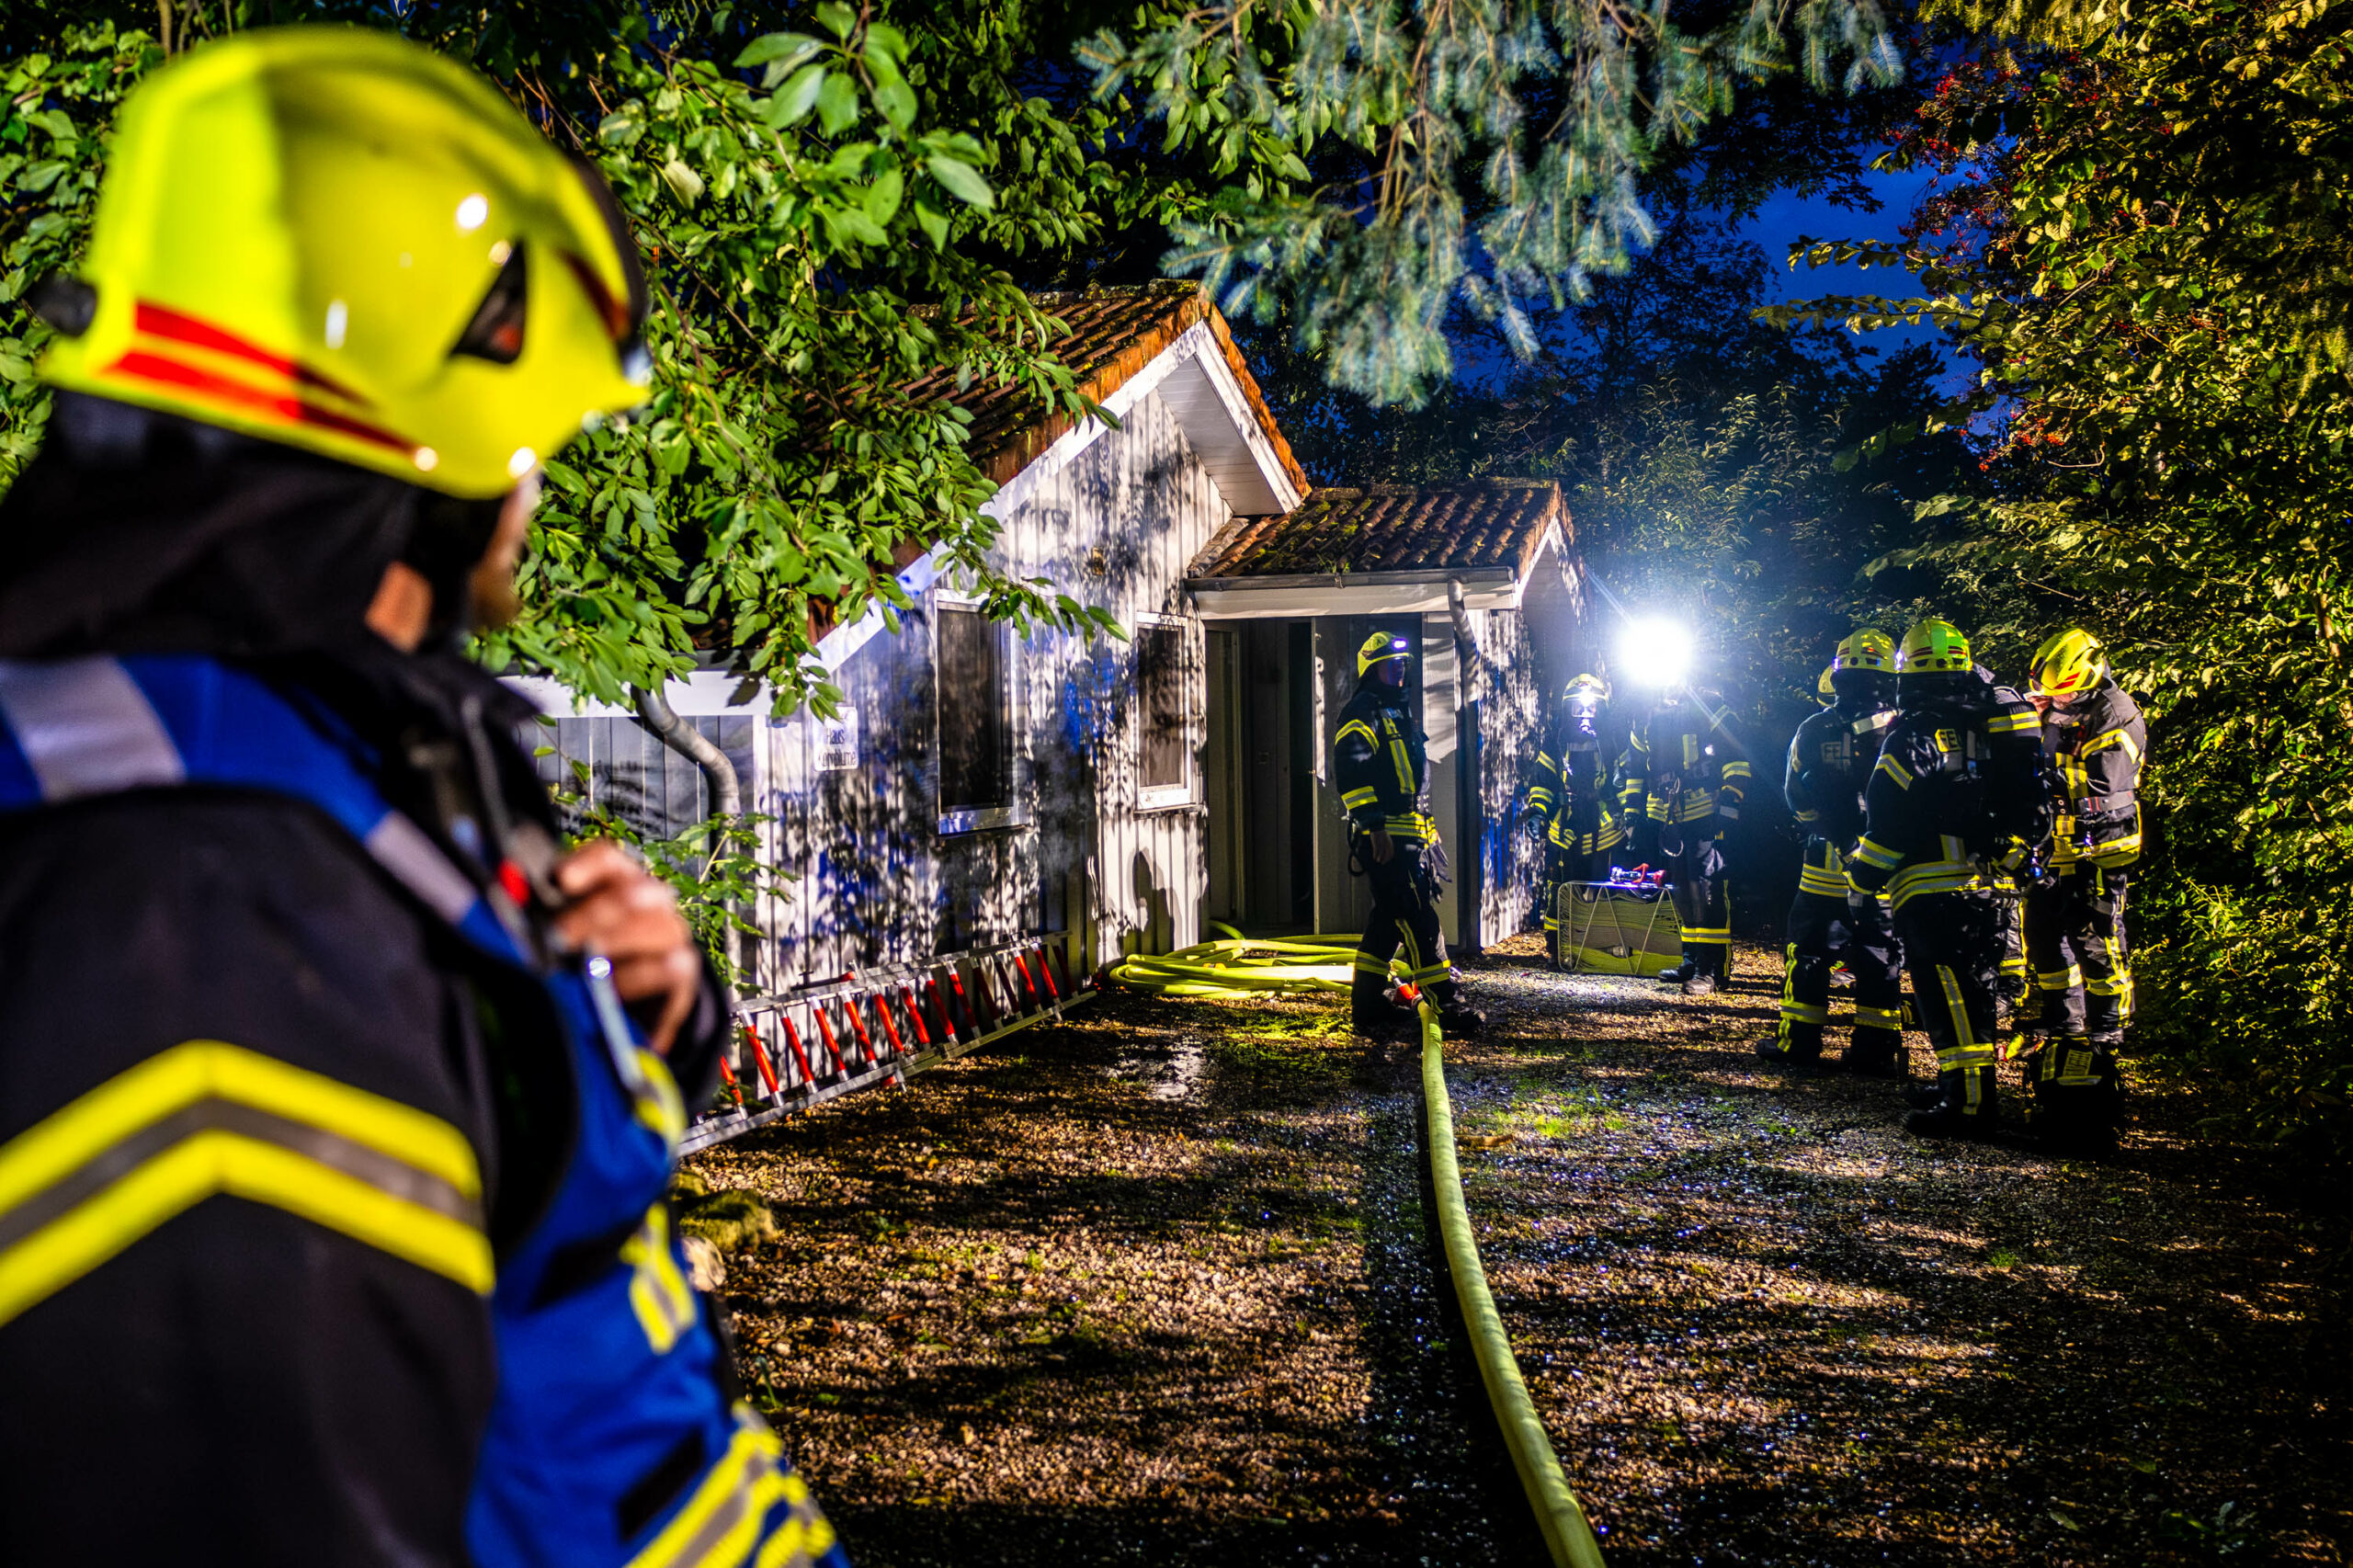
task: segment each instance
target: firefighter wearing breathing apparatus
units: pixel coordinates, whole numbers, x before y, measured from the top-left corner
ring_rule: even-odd
[[[1574,678],[1564,689],[1544,744],[1531,769],[1526,801],[1529,819],[1544,837],[1546,858],[1539,901],[1549,952],[1555,965],[1561,961],[1559,941],[1560,893],[1567,883],[1608,881],[1612,851],[1624,842],[1624,831],[1609,801],[1608,774],[1613,749],[1607,739],[1608,687],[1599,676],[1585,673]]]
[[[1902,1072],[1902,973],[1891,915],[1880,896],[1857,890],[1847,880],[1847,864],[1864,831],[1866,789],[1878,762],[1881,741],[1895,721],[1895,645],[1883,631],[1864,629],[1841,642],[1830,670],[1835,704],[1804,721],[1791,740],[1783,789],[1789,808],[1807,834],[1799,885],[1788,919],[1783,999],[1777,1034],[1758,1044],[1757,1054],[1769,1062],[1802,1066],[1819,1061],[1826,1028],[1833,951],[1842,951],[1854,978],[1855,1015],[1852,1041],[1842,1061],[1850,1071],[1883,1077]]]
[[[1460,998],[1445,947],[1437,902],[1447,867],[1436,824],[1428,810],[1426,736],[1415,719],[1407,678],[1413,643],[1404,636],[1376,631],[1358,650],[1358,687],[1339,713],[1333,745],[1332,778],[1348,819],[1351,870],[1367,878],[1373,903],[1355,960],[1350,1008],[1356,1031],[1376,1040],[1404,1038],[1415,1028],[1414,1013],[1389,1000],[1390,965],[1402,948],[1408,983],[1436,1002],[1445,1031],[1461,1038],[1475,1032],[1483,1019]]]
[[[2044,711],[2042,732],[2056,808],[2049,859],[2025,898],[2025,938],[2040,1008],[2028,1026],[2039,1043],[2029,1069],[2036,1097],[2035,1131],[2054,1142],[2102,1145],[2112,1142],[2122,1105],[2116,1057],[2131,1014],[2132,988],[2124,924],[2125,888],[2143,845],[2139,778],[2148,740],[2138,706],[2115,680],[2098,641],[2076,628],[2046,640],[2031,659],[2027,698]]]
[[[508,618],[541,456],[644,398],[643,286],[626,226],[597,176],[552,149],[490,85],[455,62],[382,32],[307,26],[205,43],[144,80],[120,111],[82,278],[45,284],[37,304],[61,332],[40,370],[60,392],[45,445],[0,508],[0,1383],[23,1418],[0,1424],[0,1562],[313,1562],[413,1568],[842,1563],[832,1532],[767,1426],[736,1394],[720,1325],[694,1289],[664,1199],[688,1101],[705,1089],[731,1028],[728,1005],[665,888],[609,844],[565,854],[555,812],[516,733],[533,713],[460,652],[466,631]]]
[[[2023,865],[2048,821],[2036,785],[2040,744],[2035,713],[2013,690],[1987,687],[1976,671],[1966,639],[1949,622],[1930,618],[1913,624],[1897,652],[1898,718],[1888,731],[1865,793],[1864,834],[1848,862],[1849,883],[1859,895],[1888,894],[1922,1023],[1938,1056],[1938,1078],[1906,1121],[1907,1130],[1923,1136],[1991,1137],[1998,1127],[1995,994],[2002,955],[2002,926],[1995,895],[1997,876]]]
[[[1665,868],[1682,934],[1683,962],[1658,972],[1660,982],[1681,984],[1686,995],[1711,994],[1729,978],[1731,932],[1722,841],[1727,825],[1738,821],[1753,769],[1727,713],[1699,687],[1671,685],[1652,710],[1632,726],[1620,765],[1620,805],[1623,828],[1640,844],[1654,848]]]

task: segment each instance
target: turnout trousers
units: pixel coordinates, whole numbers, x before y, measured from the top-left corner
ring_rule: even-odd
[[[1367,846],[1363,861],[1373,903],[1353,963],[1352,1016],[1360,1030],[1384,1024],[1392,1012],[1384,994],[1391,961],[1402,952],[1408,980],[1442,1008],[1454,1001],[1455,992],[1437,905],[1436,886],[1425,867],[1423,846],[1400,841],[1388,863],[1372,863]]]
[[[1717,838],[1686,838],[1680,850],[1663,854],[1673,902],[1682,930],[1682,954],[1695,974],[1711,976],[1721,983],[1728,979],[1731,935],[1728,892],[1723,877],[1723,860]]]
[[[1809,1062],[1820,1058],[1826,1027],[1834,953],[1842,953],[1854,978],[1854,1033],[1846,1059],[1851,1068],[1877,1072],[1891,1071],[1901,1059],[1902,971],[1892,915],[1879,898],[1847,887],[1843,859],[1836,847],[1819,838],[1808,842],[1801,883],[1788,916],[1783,993],[1777,1035],[1781,1054],[1791,1061]]]
[[[2059,1036],[2087,1035],[2102,1045],[2115,1046],[2131,1017],[2132,992],[2124,917],[2129,871],[2103,869],[2077,860],[2059,869],[2054,878],[2027,893],[2025,915],[2027,955],[2040,1004],[2034,1032]]]
[[[2078,861],[2063,868],[2050,883],[2033,888],[2026,897],[2026,937],[2040,1011],[2031,1024],[2039,1040],[2026,1064],[2035,1100],[2031,1127],[2038,1138],[2057,1146],[2096,1153],[2112,1146],[2124,1105],[2116,1051],[2131,1017],[2132,992],[2124,926],[2127,871],[2107,870]]]
[[[1982,891],[1914,893],[1896,910],[1894,924],[1911,981],[1919,1019],[1937,1053],[1939,1074],[1937,1115],[1989,1130],[1997,1123],[1995,996],[2002,954],[2001,915],[1993,894]]]

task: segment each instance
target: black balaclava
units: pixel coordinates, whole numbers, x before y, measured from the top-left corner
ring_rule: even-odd
[[[1838,710],[1851,716],[1865,716],[1897,706],[1897,677],[1889,673],[1861,667],[1833,671],[1831,680]]]
[[[245,660],[358,648],[375,641],[363,619],[389,563],[407,561],[432,584],[436,608],[432,639],[444,644],[462,630],[468,604],[467,577],[491,540],[501,503],[457,500],[323,457],[108,400],[61,392],[42,450],[0,503],[0,657],[38,658],[107,653],[199,653]]]

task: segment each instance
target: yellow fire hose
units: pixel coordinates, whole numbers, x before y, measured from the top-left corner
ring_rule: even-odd
[[[1425,1000],[1419,1006],[1423,1046],[1422,1073],[1427,1117],[1427,1141],[1443,1245],[1474,1354],[1496,1419],[1556,1568],[1603,1568],[1597,1540],[1567,1483],[1563,1468],[1535,1411],[1493,1299],[1471,1228],[1457,1159],[1450,1105],[1444,1074],[1443,1039],[1435,1009]]]
[[[1236,934],[1162,955],[1131,955],[1109,968],[1107,978],[1125,988],[1168,996],[1233,999],[1266,992],[1348,991],[1351,982],[1358,934],[1320,935],[1292,939],[1249,939]]]
[[[1425,999],[1418,1004],[1428,1146],[1442,1244],[1488,1398],[1555,1568],[1603,1568],[1597,1539],[1573,1493],[1530,1399],[1491,1293],[1467,1215],[1444,1069],[1443,1037],[1435,1009]],[[1134,955],[1110,967],[1108,978],[1124,987],[1160,995],[1233,999],[1264,992],[1349,991],[1358,935],[1317,935],[1289,940],[1249,940],[1229,926],[1216,926],[1225,936],[1165,955]]]

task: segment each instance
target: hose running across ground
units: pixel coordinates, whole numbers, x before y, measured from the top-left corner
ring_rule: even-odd
[[[1563,1470],[1536,1413],[1495,1306],[1471,1228],[1457,1158],[1450,1102],[1444,1074],[1443,1038],[1435,1009],[1425,1000],[1418,1006],[1422,1035],[1422,1074],[1427,1119],[1427,1142],[1441,1237],[1473,1352],[1496,1419],[1556,1568],[1603,1568],[1597,1538],[1567,1483]]]
[[[1443,1036],[1435,1008],[1426,1000],[1418,1002],[1428,1150],[1443,1247],[1487,1396],[1555,1568],[1603,1568],[1597,1540],[1574,1495],[1530,1399],[1493,1299],[1470,1224],[1457,1158],[1450,1104],[1444,1074]],[[1222,926],[1228,936],[1165,955],[1133,955],[1110,967],[1108,978],[1121,986],[1155,994],[1190,998],[1235,999],[1264,992],[1349,991],[1357,935],[1323,935],[1287,940],[1248,939]]]

